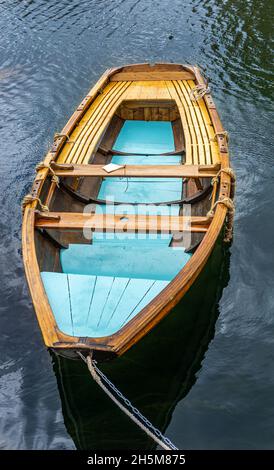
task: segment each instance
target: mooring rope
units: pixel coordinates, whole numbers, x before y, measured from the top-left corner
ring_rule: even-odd
[[[60,138],[66,137],[67,140],[71,139],[69,138],[71,137],[67,134],[60,133],[56,133],[54,134],[54,138],[53,140],[55,141]]]
[[[51,163],[47,163],[41,162],[40,163],[36,165],[36,171],[38,172],[40,170],[44,169],[48,169],[52,175],[52,179],[51,181],[57,185],[58,188],[59,186],[59,178],[55,173],[50,164]]]
[[[26,206],[31,203],[35,201],[37,201],[40,206],[41,210],[41,211],[45,212],[46,210],[48,213],[49,209],[48,206],[43,204],[42,203],[40,198],[38,197],[33,196],[30,194],[26,194],[28,195],[25,195],[22,201],[21,206],[22,213],[24,213]]]
[[[224,237],[224,242],[227,243],[231,242],[231,241],[233,237],[233,227],[235,210],[235,206],[232,199],[228,197],[224,197],[224,198],[219,199],[215,202],[213,206],[207,214],[207,218],[208,217],[212,218],[214,215],[214,210],[217,206],[218,204],[222,204],[228,209],[226,225]]]
[[[92,353],[85,358],[82,353],[78,351],[78,354],[87,365],[89,371],[93,379],[99,386],[120,409],[143,431],[161,447],[166,450],[179,450],[168,438],[163,435],[159,429],[155,428],[151,422],[141,414],[141,412],[135,407],[132,404],[116,387],[103,373],[96,365],[96,361],[92,359]],[[126,404],[124,405],[120,402],[122,401]],[[108,387],[103,383],[104,381],[108,386]],[[109,390],[111,389],[114,393],[114,394]],[[119,397],[119,399],[115,397]]]
[[[189,94],[192,101],[197,101],[203,98],[205,94],[209,94],[210,92],[210,88],[207,86],[201,84],[199,84],[194,87],[194,88],[191,89]]]
[[[235,210],[235,206],[233,200],[235,194],[236,180],[236,176],[233,169],[231,167],[227,167],[219,170],[216,176],[212,178],[211,183],[213,187],[212,196],[211,194],[212,201],[210,210],[206,215],[211,218],[214,216],[214,210],[218,204],[222,203],[226,206],[228,210],[224,238],[224,242],[228,243],[232,240],[233,236],[233,227]],[[221,173],[227,174],[231,179],[230,197],[224,197],[216,201],[215,200],[216,195],[217,191],[217,187],[220,179]]]
[[[221,169],[220,169],[216,175],[216,176],[213,177],[211,181],[212,185],[216,182],[218,183],[219,182],[219,178],[222,172],[223,173],[224,173],[231,177],[232,182],[235,182],[236,180],[236,176],[234,170],[230,167],[226,167]]]
[[[214,187],[214,185],[219,183],[219,181],[221,173],[225,173],[226,174],[231,178],[231,182],[230,197],[232,199],[234,198],[236,186],[236,175],[234,171],[231,167],[227,167],[219,170],[216,176],[212,178],[211,183]]]

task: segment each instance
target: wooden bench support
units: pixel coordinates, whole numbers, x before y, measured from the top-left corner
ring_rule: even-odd
[[[172,200],[161,202],[130,202],[130,206],[139,206],[139,205],[148,207],[151,206],[168,206],[177,205],[182,206],[185,204],[194,204],[204,199],[212,190],[212,186],[208,184],[208,186],[197,192],[189,197],[183,198],[176,200]],[[125,202],[119,201],[110,201],[110,200],[87,197],[81,193],[75,190],[63,180],[60,180],[60,186],[62,190],[63,190],[76,200],[84,204],[93,204],[104,205],[111,204],[116,206],[121,205],[125,205]]]
[[[177,156],[185,154],[185,149],[182,149],[171,152],[161,153],[153,153],[148,152],[146,153],[142,153],[134,152],[136,153],[129,152],[117,151],[113,149],[106,149],[105,147],[101,146],[97,150],[104,155],[108,155],[127,156],[173,156]]]

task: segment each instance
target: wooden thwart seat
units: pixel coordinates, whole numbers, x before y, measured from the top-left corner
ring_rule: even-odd
[[[163,165],[127,165],[122,168],[116,170],[109,173],[103,169],[104,165],[97,165],[93,164],[83,165],[76,165],[63,166],[59,165],[54,167],[55,173],[57,176],[70,177],[80,177],[85,176],[96,177],[140,177],[149,178],[153,177],[158,178],[164,178],[168,177],[175,178],[202,178],[206,177],[213,178],[217,173],[220,166],[208,165]]]
[[[168,72],[170,71],[160,72],[141,72],[122,72],[114,74],[110,79],[111,82],[128,81],[152,81],[175,80],[190,80],[194,78],[193,73],[185,71],[176,71]]]
[[[164,233],[169,233],[179,231],[206,232],[211,221],[209,218],[200,216],[187,217],[181,216],[150,216],[135,214],[137,215],[128,215],[118,214],[114,215],[98,214],[69,213],[61,212],[50,212],[48,213],[39,213],[35,223],[36,228],[57,229],[79,229],[88,228],[100,231],[135,232],[141,232],[154,231]]]

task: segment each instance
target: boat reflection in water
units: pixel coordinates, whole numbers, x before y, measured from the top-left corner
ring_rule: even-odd
[[[155,328],[136,345],[131,348],[126,354],[107,363],[99,364],[100,368],[125,396],[158,428],[164,433],[171,419],[173,411],[179,401],[184,398],[196,381],[196,376],[209,344],[214,335],[215,323],[219,313],[218,304],[223,289],[228,282],[229,252],[222,247],[218,242],[205,268],[193,286],[173,311]],[[120,411],[93,381],[85,364],[81,361],[69,360],[52,353],[54,366],[61,398],[65,425],[77,449],[140,449],[147,450],[156,448],[156,444]]]

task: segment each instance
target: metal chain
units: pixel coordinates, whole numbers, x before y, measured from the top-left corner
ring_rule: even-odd
[[[125,397],[117,388],[96,365],[97,363],[95,360],[91,359],[91,363],[93,368],[100,377],[108,386],[120,399],[127,407],[128,415],[132,419],[130,412],[134,415],[136,424],[138,424],[143,430],[143,425],[149,431],[149,435],[153,438],[153,434],[155,435],[155,439],[157,443],[166,449],[175,450],[179,450],[170,440],[170,439],[163,435],[160,430],[155,427],[130,401],[130,400]],[[87,359],[78,350],[78,354],[84,362],[88,364]],[[161,440],[165,445],[165,446],[161,444]],[[96,382],[100,385],[100,383]]]

